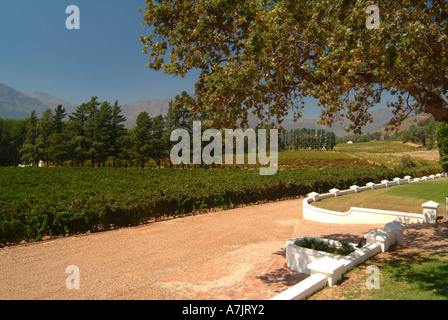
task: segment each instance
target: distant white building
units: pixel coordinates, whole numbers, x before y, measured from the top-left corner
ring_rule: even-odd
[[[348,141],[347,144],[353,144],[353,141]]]

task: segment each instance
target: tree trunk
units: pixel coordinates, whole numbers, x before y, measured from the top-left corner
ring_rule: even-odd
[[[435,93],[413,80],[408,78],[409,79],[405,80],[410,82],[403,84],[403,88],[417,101],[420,106],[420,110],[426,113],[433,115],[436,121],[448,123],[448,103],[442,97]],[[370,73],[361,72],[357,74],[362,82],[369,83],[382,83],[377,78]]]
[[[430,91],[426,89],[422,86],[418,84],[407,87],[407,89],[410,94],[421,106],[421,110],[428,114],[432,114],[437,122],[438,121],[448,123],[448,103],[441,97],[435,93]]]

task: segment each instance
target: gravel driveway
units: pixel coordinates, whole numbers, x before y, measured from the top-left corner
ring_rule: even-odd
[[[303,279],[303,275],[294,273],[285,266],[285,243],[289,238],[299,236],[326,236],[358,239],[370,230],[382,226],[376,225],[346,225],[324,224],[302,220],[302,199],[294,199],[163,221],[140,226],[86,235],[69,237],[0,249],[0,299],[141,299],[162,300],[195,299],[268,299]],[[66,281],[72,286],[75,282],[66,280],[74,273],[66,273],[67,266],[75,266],[79,272],[79,289],[67,289]]]

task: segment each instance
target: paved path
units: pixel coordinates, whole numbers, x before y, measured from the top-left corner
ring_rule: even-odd
[[[295,199],[163,221],[140,226],[87,235],[70,237],[37,243],[0,249],[0,299],[215,299],[268,299],[303,279],[304,275],[292,272],[285,265],[285,243],[289,238],[301,236],[321,236],[356,241],[364,234],[381,225],[340,225],[315,223],[302,219],[302,199]],[[80,290],[66,289],[66,280],[69,275],[66,271],[68,265],[78,266],[80,273]]]

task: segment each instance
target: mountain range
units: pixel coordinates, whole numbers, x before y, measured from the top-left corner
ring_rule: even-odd
[[[68,102],[49,94],[38,91],[32,91],[25,94],[0,82],[0,117],[14,119],[26,119],[34,109],[38,117],[48,108],[54,110],[58,105],[62,105],[68,114],[73,113],[78,106]],[[121,105],[122,113],[126,118],[125,126],[129,128],[134,127],[137,116],[140,112],[145,111],[152,117],[162,114],[164,115],[168,112],[169,102],[174,99],[159,99],[155,100],[141,100],[128,105]],[[333,132],[340,137],[350,134],[344,130],[345,124],[336,123],[330,128],[322,126],[317,124],[317,119],[299,119],[297,122],[287,119],[283,123],[283,128],[288,129],[304,128],[313,129],[322,129]],[[392,116],[392,112],[387,109],[379,109],[372,111],[373,119],[372,123],[364,127],[363,131],[368,132],[377,130],[385,126]],[[250,120],[251,125],[256,125],[256,118]]]
[[[4,84],[0,84],[0,117],[4,118],[19,119],[23,119],[28,117],[33,109],[40,114],[48,107],[46,104],[39,100],[30,96],[24,94]]]
[[[39,118],[46,109],[50,109],[54,110],[58,105],[62,105],[65,109],[67,114],[73,113],[78,106],[52,95],[38,91],[32,91],[25,94],[5,84],[0,83],[0,117],[12,119],[24,119],[28,118],[33,110]],[[134,127],[137,116],[140,112],[145,111],[152,117],[168,112],[169,102],[173,99],[159,99],[157,100],[144,100],[138,101],[129,105],[121,105],[122,113],[127,119],[125,125],[128,127]]]

